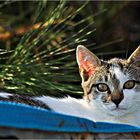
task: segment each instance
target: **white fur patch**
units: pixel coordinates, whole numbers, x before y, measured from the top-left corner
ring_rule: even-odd
[[[6,92],[0,92],[0,97],[7,98],[10,96],[11,96],[11,94]]]
[[[89,119],[93,121],[95,121],[97,120],[93,117],[95,116],[99,116],[94,114],[96,114],[95,110],[96,110],[94,106],[92,106],[83,99],[76,99],[71,97],[63,98],[54,98],[46,96],[41,96],[43,97],[35,97],[35,99],[41,101],[46,104],[56,112],[68,115],[75,116],[76,116]]]
[[[114,70],[113,68],[112,73],[114,73],[115,74],[117,79],[119,79],[120,85],[123,86],[123,85],[127,80],[131,80],[129,79],[128,79],[128,75],[124,75],[124,74],[120,69],[119,67],[114,67]],[[122,88],[123,87],[121,87],[121,88]]]

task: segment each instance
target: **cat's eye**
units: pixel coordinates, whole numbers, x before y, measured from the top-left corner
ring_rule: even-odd
[[[126,82],[125,82],[123,86],[123,89],[132,89],[135,85],[136,82],[134,80],[130,80]]]
[[[107,85],[104,83],[100,83],[96,85],[97,89],[102,92],[104,92],[108,90],[109,89]]]

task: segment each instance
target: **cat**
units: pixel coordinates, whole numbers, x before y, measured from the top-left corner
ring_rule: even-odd
[[[44,108],[48,110],[57,112],[62,114],[80,117],[88,119],[95,122],[100,122],[119,123],[140,126],[140,64],[140,47],[137,48],[128,59],[124,59],[114,58],[107,61],[101,60],[94,54],[85,47],[79,44],[76,51],[76,57],[79,68],[80,75],[82,80],[82,86],[84,94],[82,99],[77,99],[72,97],[58,98],[51,97],[43,95],[43,96],[32,97],[24,95],[20,95],[3,92],[0,92],[0,100],[5,101],[15,102],[27,104]]]

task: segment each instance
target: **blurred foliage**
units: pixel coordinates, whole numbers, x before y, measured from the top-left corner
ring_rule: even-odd
[[[40,1],[1,1],[0,4],[0,57],[0,67],[1,89],[9,92],[21,94],[40,95],[60,96],[68,94],[79,98],[82,93],[80,82],[80,77],[78,73],[78,69],[75,57],[75,49],[78,44],[83,44],[95,53],[101,58],[107,59],[113,57],[127,57],[137,46],[139,42],[140,31],[137,10],[139,10],[138,2],[134,2],[126,1],[122,2],[86,1],[47,1],[44,0]]]

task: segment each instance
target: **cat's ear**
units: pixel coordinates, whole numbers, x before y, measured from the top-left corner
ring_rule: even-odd
[[[101,63],[100,59],[86,48],[84,46],[80,45],[78,45],[76,53],[77,60],[78,66],[79,64],[79,68],[80,74],[81,76],[84,81],[87,81],[89,77],[93,74],[97,66],[98,67]]]
[[[127,63],[130,64],[131,64],[139,60],[140,60],[140,46],[138,46],[138,47],[130,56],[127,60]]]

